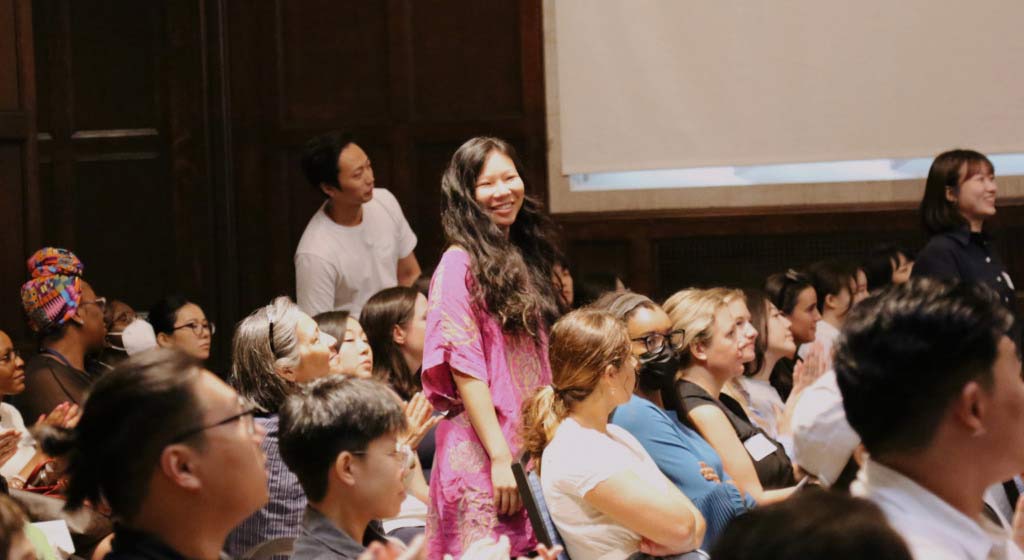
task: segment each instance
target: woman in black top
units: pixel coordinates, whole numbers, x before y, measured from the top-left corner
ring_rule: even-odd
[[[673,329],[685,331],[683,345],[680,353],[681,369],[675,389],[678,402],[677,415],[701,434],[720,455],[726,471],[743,491],[749,493],[760,504],[773,502],[789,497],[795,482],[792,465],[782,446],[754,425],[737,402],[721,392],[726,382],[743,374],[744,355],[741,348],[743,341],[740,324],[730,310],[730,301],[743,299],[742,292],[721,288],[689,289],[676,293],[665,302],[664,307],[673,323]]]
[[[912,272],[913,277],[930,277],[978,282],[985,284],[996,291],[1005,306],[1015,311],[1014,285],[1002,262],[994,250],[986,221],[996,214],[997,187],[992,162],[984,155],[975,151],[957,149],[938,155],[931,166],[920,208],[922,223],[931,238],[917,256]]]

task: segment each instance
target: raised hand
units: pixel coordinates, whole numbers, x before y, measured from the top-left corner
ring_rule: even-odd
[[[4,465],[8,461],[17,453],[21,436],[21,432],[11,429],[0,433],[0,466]]]
[[[415,450],[429,431],[440,422],[441,416],[433,416],[433,409],[425,397],[422,393],[415,393],[405,406],[405,414],[408,426],[404,439],[404,443]]]
[[[77,405],[69,402],[65,402],[58,405],[48,415],[41,415],[37,422],[38,424],[42,424],[69,429],[74,428],[77,424],[81,415],[81,408]]]

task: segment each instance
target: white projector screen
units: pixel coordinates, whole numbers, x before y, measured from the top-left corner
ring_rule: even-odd
[[[972,3],[934,0],[554,0],[552,12],[558,98],[554,113],[560,121],[561,174],[657,169],[915,157],[927,157],[959,145],[990,153],[1024,153],[1024,0],[981,0]]]

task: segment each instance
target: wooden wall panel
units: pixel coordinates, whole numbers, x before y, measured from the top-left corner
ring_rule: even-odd
[[[411,2],[410,46],[413,72],[413,118],[417,121],[437,121],[475,119],[485,120],[497,117],[521,117],[524,113],[522,80],[519,5],[513,1],[483,2],[472,0],[451,0],[440,3]]]
[[[913,251],[920,249],[927,240],[920,228],[916,207],[879,209],[853,208],[788,210],[752,209],[746,214],[645,213],[596,215],[562,215],[557,218],[562,227],[569,264],[575,272],[605,271],[618,273],[629,287],[661,299],[684,287],[721,285],[758,288],[768,274],[804,266],[817,260],[832,258],[859,263],[873,247],[883,243],[897,243]],[[1014,241],[1024,235],[1024,206],[1003,205],[996,219],[996,246],[1013,278],[1024,278],[1024,248]]]
[[[34,70],[34,51],[32,27],[32,8],[30,0],[2,0],[0,4],[0,244],[3,248],[0,255],[0,327],[22,346],[28,335],[20,307],[19,289],[25,278],[25,267],[22,255],[27,247],[39,241],[38,182],[38,150],[35,142],[36,130],[36,100]]]

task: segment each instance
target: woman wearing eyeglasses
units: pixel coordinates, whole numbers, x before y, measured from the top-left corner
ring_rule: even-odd
[[[39,339],[39,353],[27,360],[25,368],[25,390],[11,401],[30,422],[49,412],[62,403],[81,404],[96,377],[86,367],[86,356],[104,349],[106,331],[104,320],[105,298],[99,297],[91,286],[83,277],[84,265],[73,253],[65,249],[46,247],[35,252],[27,262],[31,277],[21,288],[21,301],[30,327]]]
[[[673,329],[671,321],[663,309],[644,295],[625,291],[606,293],[590,306],[607,311],[626,324],[633,355],[638,361],[636,392],[627,403],[616,408],[611,419],[612,423],[625,429],[637,439],[662,471],[699,509],[707,523],[702,549],[710,548],[731,520],[754,505],[752,498],[746,497],[730,480],[717,453],[695,430],[679,420],[674,406],[666,406],[663,395],[673,398],[672,387],[679,368],[678,352],[682,345],[685,333]]]
[[[166,297],[157,302],[150,308],[148,319],[153,328],[157,338],[157,344],[164,348],[176,348],[191,356],[204,361],[209,358],[212,339],[216,329],[214,323],[209,321],[200,306],[190,301],[183,296],[175,294]]]

